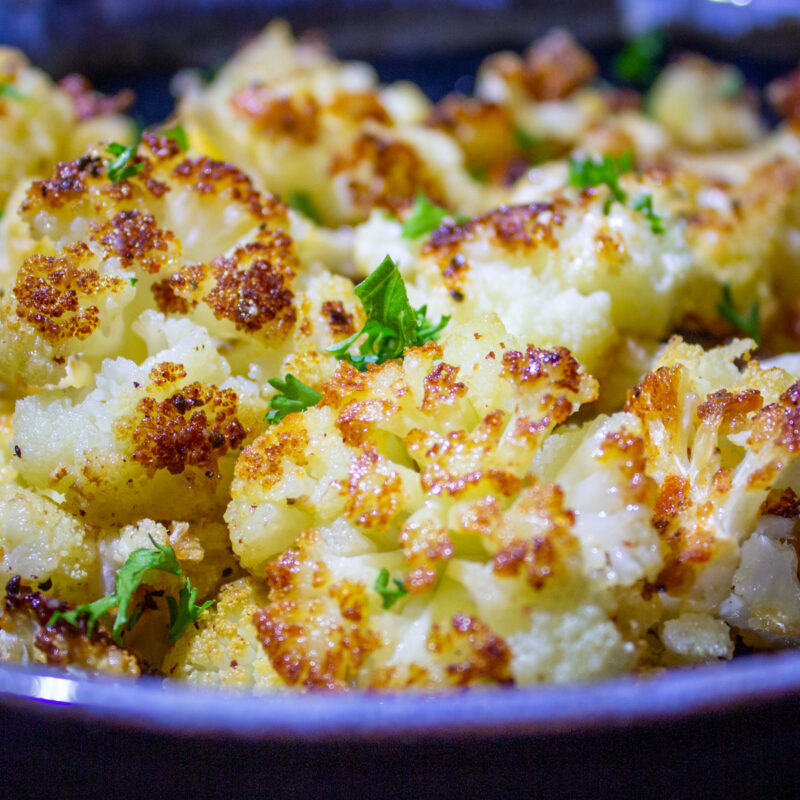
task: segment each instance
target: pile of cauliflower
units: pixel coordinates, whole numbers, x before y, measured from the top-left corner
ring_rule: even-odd
[[[12,50],[0,50],[0,437],[0,660],[135,677],[148,673],[218,688],[418,689],[585,680],[731,658],[736,648],[786,648],[800,639],[800,300],[800,72],[773,84],[769,95],[786,120],[768,132],[735,69],[693,55],[668,64],[651,88],[646,115],[637,94],[598,83],[595,61],[565,31],[552,31],[523,54],[497,53],[480,66],[474,96],[451,95],[434,105],[411,83],[381,85],[369,65],[336,61],[318,37],[295,40],[285,24],[273,23],[206,83],[189,73],[175,81],[181,96],[172,119],[136,137],[116,98],[104,98],[75,76],[58,87]],[[364,296],[380,264],[395,281],[379,302],[405,316],[395,329]],[[158,555],[174,567],[141,569],[128,594],[120,593],[139,562]],[[404,325],[414,334],[376,357]]]

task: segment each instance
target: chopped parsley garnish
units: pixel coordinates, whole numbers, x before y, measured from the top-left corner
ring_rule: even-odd
[[[474,181],[485,184],[488,183],[489,179],[488,171],[485,167],[477,165],[467,166],[468,172]]]
[[[719,94],[722,98],[729,99],[733,98],[741,92],[745,85],[745,80],[741,71],[732,65],[727,65],[720,73],[717,82],[717,86]]]
[[[136,146],[125,146],[116,142],[111,142],[105,150],[114,158],[108,160],[108,175],[110,180],[115,183],[118,183],[136,175],[144,169],[144,162],[136,164],[130,163],[132,158],[136,155]]]
[[[603,204],[603,214],[608,214],[614,201],[625,204],[628,200],[627,193],[619,186],[619,177],[633,169],[633,155],[630,151],[618,157],[604,155],[598,158],[588,155],[582,158],[571,157],[569,162],[568,183],[580,189],[603,185],[608,187],[609,193]],[[631,209],[642,212],[649,222],[653,233],[660,234],[665,232],[664,219],[653,211],[651,194],[641,193],[630,204]]]
[[[277,378],[271,378],[267,382],[280,393],[271,398],[270,403],[271,410],[267,413],[265,420],[272,424],[278,423],[288,414],[302,411],[319,403],[322,397],[320,393],[309,387],[288,372],[284,381]]]
[[[653,211],[652,202],[652,196],[648,194],[640,194],[632,201],[631,209],[641,211],[650,223],[652,232],[658,234],[665,233],[663,218],[659,216]]]
[[[134,594],[148,571],[157,570],[183,578],[185,582],[180,591],[178,600],[168,596],[167,601],[170,617],[168,641],[175,642],[192,622],[196,621],[205,609],[212,604],[212,599],[199,606],[195,603],[197,592],[183,572],[172,547],[160,544],[150,538],[155,549],[141,548],[133,551],[117,574],[114,593],[88,604],[78,606],[70,611],[54,613],[48,623],[48,628],[61,619],[76,627],[85,619],[87,635],[91,635],[101,617],[116,606],[117,612],[112,631],[112,637],[116,644],[122,646],[122,631],[132,629],[141,616],[141,608],[131,611],[129,607]]]
[[[297,211],[309,219],[317,225],[321,225],[321,218],[310,196],[306,191],[291,191],[287,200],[287,204],[293,209]]]
[[[159,134],[163,137],[173,140],[182,151],[187,151],[189,147],[188,140],[188,136],[184,127],[182,124],[178,124],[170,128],[162,131]]]
[[[584,189],[605,184],[609,189],[611,194],[604,206],[604,212],[607,213],[613,199],[625,204],[627,196],[618,183],[619,176],[632,170],[633,166],[633,154],[629,151],[619,157],[604,155],[597,159],[589,155],[582,158],[570,157],[568,177],[569,184],[580,189]]]
[[[380,364],[390,359],[402,357],[405,348],[422,345],[437,338],[438,333],[449,323],[450,316],[443,316],[436,324],[426,318],[427,306],[415,309],[410,305],[404,283],[396,264],[387,254],[380,266],[354,289],[367,315],[367,321],[361,330],[326,350],[341,360],[346,360],[362,372],[371,364]],[[348,349],[363,336],[356,355],[349,354]]]
[[[138,282],[138,278],[133,277],[135,278],[130,278],[129,281],[131,286],[134,287],[136,286]]]
[[[718,304],[717,309],[722,316],[738,331],[745,334],[759,345],[761,340],[759,313],[759,300],[753,301],[745,314],[740,313],[734,305],[730,285],[724,285],[722,301]]]
[[[402,225],[401,233],[402,237],[413,239],[424,235],[438,228],[444,219],[449,216],[448,212],[443,208],[433,203],[423,194],[418,193],[409,216]]]
[[[29,95],[20,92],[17,88],[10,84],[6,83],[0,83],[0,96],[20,102],[25,102],[31,99]]]
[[[631,39],[614,58],[612,62],[612,71],[617,78],[628,83],[644,88],[648,87],[656,77],[659,71],[660,62],[665,52],[667,43],[665,35],[661,31],[653,30]]]
[[[390,574],[387,568],[381,568],[374,585],[374,590],[381,596],[383,609],[389,609],[407,593],[402,580],[395,578],[390,578],[395,587],[389,586]]]

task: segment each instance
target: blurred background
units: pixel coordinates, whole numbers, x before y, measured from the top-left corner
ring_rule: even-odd
[[[276,15],[288,19],[297,33],[310,29],[323,29],[339,57],[369,59],[384,80],[407,78],[417,82],[435,99],[456,88],[467,92],[481,57],[500,48],[521,49],[554,24],[567,27],[604,63],[626,38],[655,27],[667,31],[672,52],[696,48],[711,56],[736,61],[751,80],[761,83],[795,66],[800,56],[800,0],[533,0],[337,0],[333,3],[313,0],[0,0],[0,43],[21,47],[32,60],[58,78],[74,70],[86,74],[99,88],[108,91],[131,85],[140,97],[133,113],[150,122],[164,117],[170,110],[169,79],[177,69],[188,66],[209,70],[220,64],[240,44]]]

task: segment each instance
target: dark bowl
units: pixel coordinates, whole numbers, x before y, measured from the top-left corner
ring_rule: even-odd
[[[800,730],[800,652],[743,656],[734,662],[666,672],[649,678],[625,677],[600,683],[523,689],[480,689],[440,695],[278,693],[253,697],[247,693],[204,691],[148,679],[135,684],[67,677],[60,673],[0,667],[0,763],[7,797],[26,797],[52,786],[55,796],[311,797],[337,798],[462,797],[629,797],[790,797],[796,787],[792,776]]]

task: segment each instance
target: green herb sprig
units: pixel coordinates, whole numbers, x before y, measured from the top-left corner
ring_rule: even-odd
[[[108,177],[114,183],[118,183],[129,178],[133,177],[139,173],[144,169],[145,163],[131,163],[131,159],[135,157],[136,153],[136,146],[126,146],[112,141],[104,151],[108,153],[114,158],[108,159]]]
[[[582,158],[570,157],[569,163],[568,180],[569,184],[581,189],[602,185],[606,185],[610,191],[610,195],[604,206],[604,213],[608,213],[611,203],[615,200],[621,203],[626,203],[627,195],[619,185],[618,179],[621,175],[631,171],[633,167],[633,155],[630,151],[618,157],[607,155],[601,156],[599,160],[589,155]]]
[[[390,359],[401,357],[406,347],[419,346],[436,339],[438,334],[450,320],[450,316],[442,316],[437,324],[427,319],[427,305],[415,310],[410,304],[404,282],[397,266],[388,254],[375,271],[354,288],[367,315],[367,321],[361,330],[326,350],[338,359],[347,361],[361,371],[365,371],[370,364],[380,364]],[[362,339],[357,354],[353,355],[347,351],[358,339]]]
[[[30,100],[30,96],[20,91],[14,86],[8,83],[0,83],[0,96],[19,102],[26,102]]]
[[[453,215],[445,209],[432,202],[422,193],[418,193],[409,215],[404,222],[401,229],[401,234],[404,238],[415,239],[431,232],[440,226],[444,220],[450,218],[458,224],[468,221],[468,217],[461,215]]]
[[[746,335],[760,345],[761,341],[760,319],[759,315],[760,305],[758,300],[753,301],[744,315],[738,311],[733,301],[731,287],[726,284],[723,288],[722,300],[717,307],[718,312],[738,331]]]
[[[633,169],[633,153],[627,152],[620,157],[605,155],[598,159],[591,156],[580,158],[571,157],[569,162],[568,183],[581,189],[602,185],[609,187],[609,194],[603,205],[603,213],[608,214],[614,201],[626,204],[628,200],[627,193],[619,186],[619,177]],[[643,192],[632,201],[629,208],[642,212],[649,222],[653,233],[660,234],[665,232],[664,219],[653,211],[652,196]]]
[[[189,149],[189,145],[187,132],[182,124],[178,124],[170,128],[162,131],[161,130],[160,136],[174,141],[180,149],[185,152]]]
[[[290,192],[287,201],[289,207],[299,212],[317,225],[321,225],[321,217],[310,196],[307,192],[298,190]]]
[[[408,593],[405,588],[402,580],[395,578],[391,578],[394,587],[389,585],[390,577],[389,569],[381,568],[374,584],[374,590],[381,596],[383,609],[389,609],[399,600]]]
[[[660,31],[652,30],[636,37],[627,42],[623,48],[612,60],[612,72],[617,79],[644,88],[648,88],[658,74],[661,60],[665,53],[667,42],[666,36]]]
[[[320,393],[305,384],[288,372],[284,381],[277,378],[271,378],[267,382],[280,393],[270,399],[270,410],[264,419],[271,424],[279,423],[288,414],[302,411],[319,403],[322,397]]]
[[[121,646],[123,631],[132,629],[141,617],[141,610],[130,611],[130,604],[134,594],[149,571],[156,570],[184,578],[184,584],[180,590],[178,601],[168,596],[167,601],[170,617],[170,624],[167,637],[169,642],[175,642],[183,633],[214,601],[210,600],[200,605],[196,604],[197,589],[192,587],[182,570],[172,547],[160,544],[151,538],[154,549],[142,548],[133,551],[117,573],[114,593],[99,599],[89,604],[81,605],[67,612],[55,612],[47,623],[49,628],[61,619],[76,627],[85,619],[87,635],[91,635],[101,617],[116,606],[117,611],[112,630],[112,637],[116,644]]]
[[[661,234],[665,232],[664,222],[662,217],[656,214],[653,209],[652,202],[652,196],[644,193],[637,196],[632,202],[631,209],[641,211],[650,223],[652,233]]]

